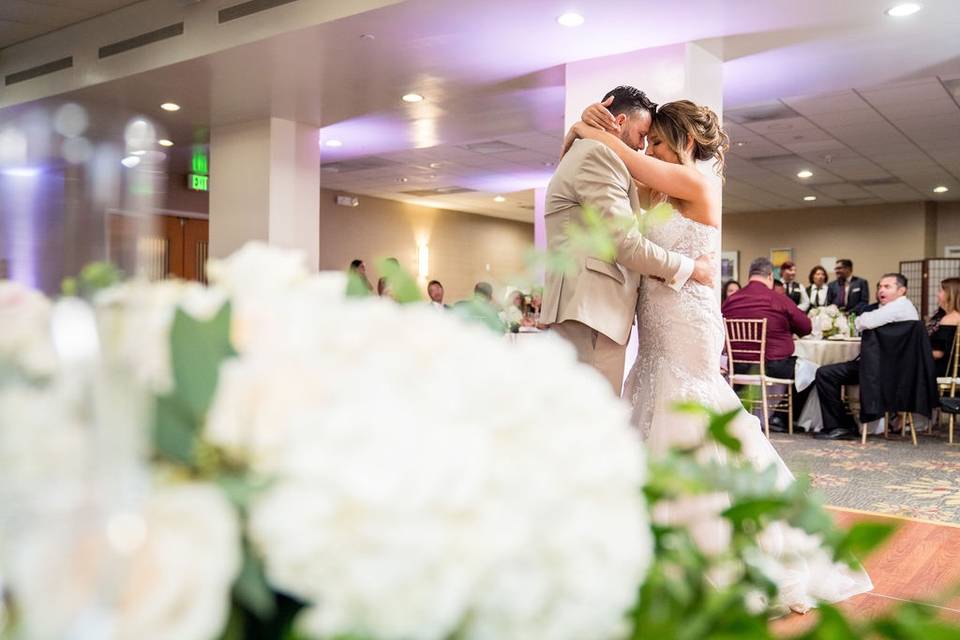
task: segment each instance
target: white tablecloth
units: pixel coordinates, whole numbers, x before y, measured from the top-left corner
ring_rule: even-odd
[[[856,358],[860,352],[860,339],[839,340],[818,339],[801,339],[795,341],[795,356],[807,360],[821,366],[824,365],[850,361]]]

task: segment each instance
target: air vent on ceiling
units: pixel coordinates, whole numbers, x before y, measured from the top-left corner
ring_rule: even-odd
[[[791,108],[779,102],[743,108],[727,111],[723,116],[737,123],[750,123],[796,117],[800,115]]]
[[[403,191],[402,194],[418,197],[429,197],[441,195],[447,195],[471,192],[476,191],[473,189],[454,186],[449,187],[441,187],[432,189],[416,190]]]
[[[64,58],[10,74],[5,76],[5,84],[7,86],[49,74],[61,70],[73,67],[73,58],[70,56]]]
[[[184,22],[170,25],[104,46],[100,48],[98,55],[100,59],[106,58],[121,53],[170,38],[182,35],[184,31]]]
[[[221,24],[266,10],[297,1],[298,0],[251,0],[220,10],[218,14],[218,22]]]
[[[467,144],[461,148],[478,153],[485,154],[492,154],[516,151],[523,151],[525,148],[498,140],[492,140],[483,142]]]
[[[793,154],[777,154],[779,155],[759,156],[748,158],[755,164],[760,165],[773,164],[780,165],[791,162],[799,162],[799,158]]]
[[[397,165],[399,163],[373,156],[324,164],[321,165],[321,171],[331,173],[347,173],[349,172],[383,168]]]
[[[892,177],[877,178],[852,181],[853,184],[863,187],[887,185],[898,185],[902,184],[900,179],[890,176]]]

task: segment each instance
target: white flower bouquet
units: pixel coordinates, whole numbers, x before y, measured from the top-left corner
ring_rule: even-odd
[[[855,334],[854,324],[852,317],[844,313],[835,305],[813,308],[807,313],[812,322],[812,336],[816,338],[829,338],[834,336],[843,337],[849,337]]]

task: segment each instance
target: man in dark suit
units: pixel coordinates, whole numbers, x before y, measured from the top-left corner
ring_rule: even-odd
[[[728,319],[767,319],[765,358],[767,375],[776,378],[794,379],[797,358],[793,355],[795,347],[793,335],[804,336],[812,332],[811,320],[785,295],[774,291],[773,266],[769,259],[762,257],[751,262],[749,273],[750,280],[744,288],[728,297],[722,305],[722,316]],[[794,419],[798,418],[811,388],[798,393],[795,385],[790,385],[794,403]],[[776,412],[770,419],[770,431],[787,432],[787,419]],[[744,370],[738,370],[738,373],[749,373],[749,366]]]
[[[835,267],[836,280],[828,284],[828,304],[835,304],[841,311],[852,312],[858,315],[862,314],[870,303],[870,294],[869,285],[866,280],[853,275],[853,262],[846,258],[837,260]]]

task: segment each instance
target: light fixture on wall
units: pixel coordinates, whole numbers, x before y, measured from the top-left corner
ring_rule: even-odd
[[[419,278],[425,279],[429,272],[429,245],[425,242],[418,245],[418,256]]]

